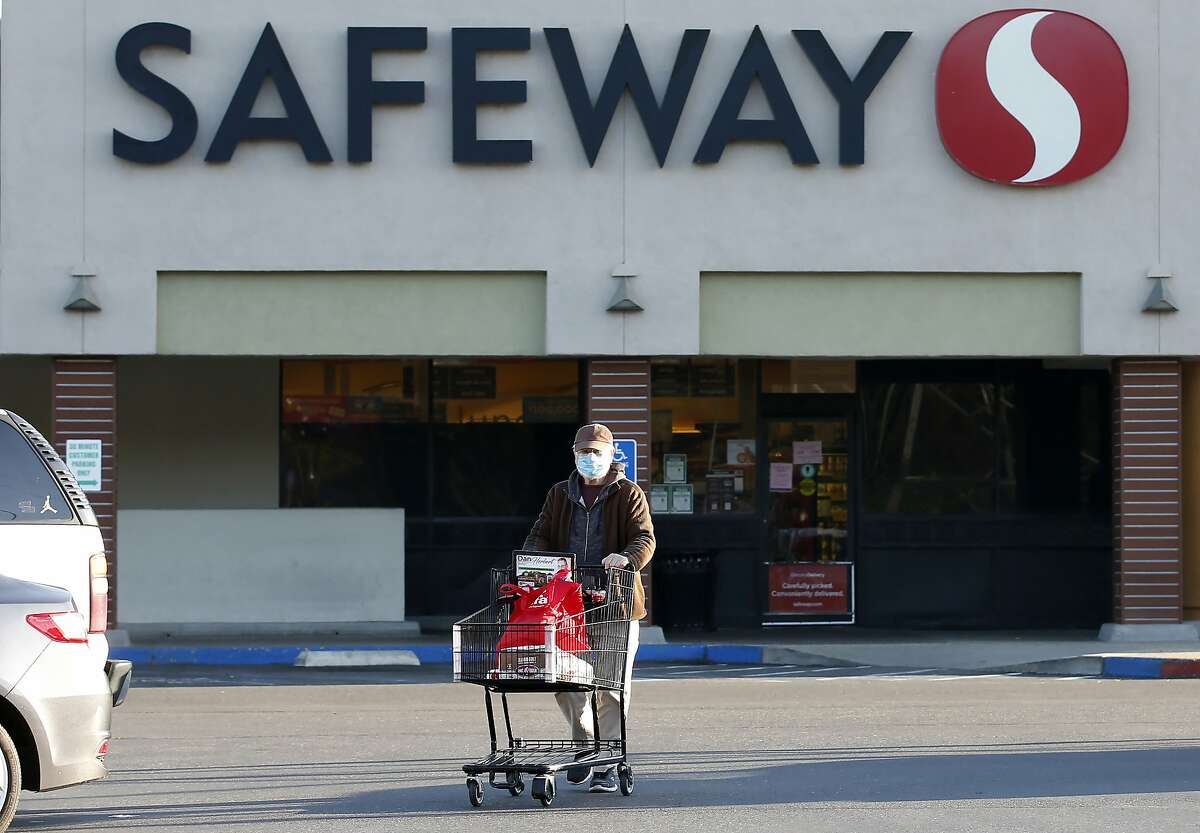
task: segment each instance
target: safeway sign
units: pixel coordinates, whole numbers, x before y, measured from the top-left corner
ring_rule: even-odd
[[[969,172],[1008,184],[1064,184],[1091,175],[1109,163],[1123,140],[1128,114],[1128,82],[1119,46],[1097,23],[1067,12],[1016,10],[989,14],[967,25],[949,42],[937,74],[938,120],[947,149]],[[740,142],[778,143],[796,166],[821,164],[773,51],[759,26],[752,29],[717,101],[693,101],[693,85],[713,32],[705,28],[683,31],[669,76],[651,80],[631,26],[626,25],[617,39],[604,79],[597,90],[589,87],[569,28],[543,28],[535,45],[534,30],[526,27],[453,27],[445,72],[450,76],[452,127],[448,142],[452,162],[467,165],[521,165],[535,160],[532,140],[479,138],[477,126],[480,108],[526,103],[528,91],[525,79],[483,80],[476,67],[481,53],[546,51],[589,166],[596,163],[619,103],[628,94],[659,167],[667,164],[685,108],[702,108],[708,113],[706,131],[696,147],[688,149],[693,165],[716,165],[729,145]],[[373,122],[378,109],[425,105],[425,80],[375,78],[374,57],[384,52],[424,52],[430,42],[426,27],[352,27],[329,36],[345,38],[347,146],[336,153],[306,98],[300,78],[330,71],[329,67],[294,69],[282,34],[266,23],[203,155],[206,163],[228,163],[243,142],[274,142],[296,146],[310,163],[370,163],[379,149],[373,139]],[[172,124],[165,136],[145,138],[124,125],[113,130],[113,154],[138,164],[167,164],[190,153],[199,139],[199,114],[186,90],[202,84],[204,79],[184,76],[168,80],[145,66],[142,53],[154,47],[192,52],[192,31],[174,23],[148,22],[129,29],[116,46],[116,70],[132,89],[165,110]],[[851,167],[865,164],[868,102],[895,65],[913,32],[884,30],[862,65],[847,67],[821,30],[795,29],[790,39],[822,80],[838,120],[838,163]],[[251,115],[267,81],[272,82],[283,105],[284,116]],[[751,89],[761,89],[770,111],[769,119],[740,116]],[[932,68],[908,66],[906,72],[932,72]]]
[[[937,79],[937,108],[940,131],[946,148],[962,167],[981,178],[1017,186],[1045,186],[1074,182],[1098,172],[1112,160],[1124,141],[1129,114],[1129,80],[1124,56],[1113,37],[1096,23],[1072,12],[1014,10],[989,14],[972,21],[955,35],[941,57]]]

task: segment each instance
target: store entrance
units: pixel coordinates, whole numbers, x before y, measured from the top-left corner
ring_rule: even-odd
[[[852,527],[853,436],[849,414],[824,414],[819,416],[766,418],[762,435],[765,445],[762,495],[766,496],[763,549],[764,560],[761,578],[763,625],[843,624],[854,621],[854,559]]]

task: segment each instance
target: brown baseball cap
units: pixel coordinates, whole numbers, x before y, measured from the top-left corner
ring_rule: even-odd
[[[586,447],[605,446],[614,447],[612,431],[607,426],[598,423],[583,425],[577,432],[573,446],[574,451]]]

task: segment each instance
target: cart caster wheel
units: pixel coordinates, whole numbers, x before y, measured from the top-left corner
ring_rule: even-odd
[[[543,807],[547,807],[551,805],[555,796],[555,781],[552,777],[544,776],[537,776],[533,781],[531,789],[531,794],[533,798],[541,803]]]
[[[617,772],[620,789],[623,796],[630,796],[634,790],[634,777],[632,769],[627,763],[618,764]]]
[[[484,796],[481,782],[476,778],[467,778],[467,786],[468,796],[470,803],[473,807],[481,807],[484,801]]]
[[[513,797],[518,797],[524,792],[524,782],[519,773],[513,773],[508,783],[508,790]]]

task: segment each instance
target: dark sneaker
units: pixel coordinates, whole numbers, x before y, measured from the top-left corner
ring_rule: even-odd
[[[606,770],[597,772],[593,775],[589,791],[593,793],[609,793],[618,791],[618,782],[615,767],[611,767]]]
[[[573,785],[580,785],[586,782],[593,773],[593,767],[589,766],[574,766],[567,769],[567,782]],[[595,753],[591,750],[578,753],[575,757],[577,761]]]

